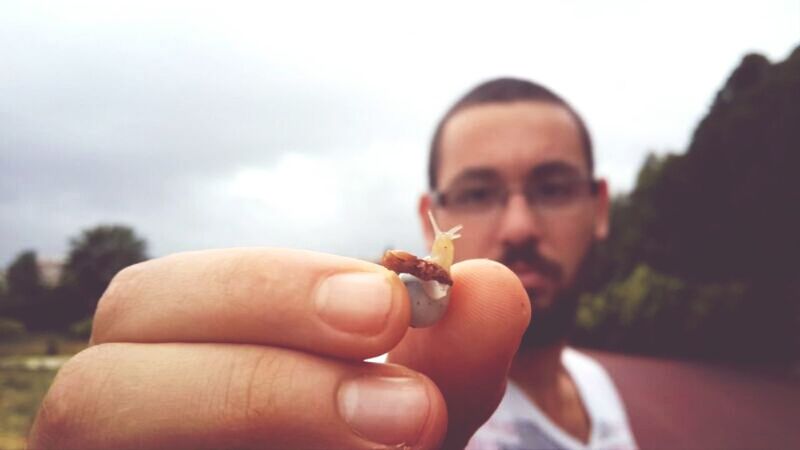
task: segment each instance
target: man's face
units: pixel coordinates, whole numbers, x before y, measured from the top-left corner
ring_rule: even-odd
[[[420,213],[424,214],[431,207],[442,230],[462,223],[462,238],[456,242],[456,260],[488,258],[503,262],[517,274],[531,297],[535,316],[551,309],[561,293],[571,286],[593,242],[607,234],[608,197],[606,185],[601,181],[592,194],[588,165],[576,121],[564,108],[551,103],[523,101],[510,103],[493,103],[466,108],[452,116],[445,126],[441,137],[437,190],[444,194],[444,204],[436,206],[430,196],[424,196],[420,204]],[[429,225],[425,230],[429,244],[433,236]]]

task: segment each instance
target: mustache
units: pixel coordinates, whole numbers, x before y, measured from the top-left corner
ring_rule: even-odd
[[[516,244],[504,246],[500,262],[508,266],[521,263],[526,265],[543,275],[556,281],[560,281],[563,276],[563,268],[556,262],[543,256],[537,249],[537,244],[532,239],[524,242]]]

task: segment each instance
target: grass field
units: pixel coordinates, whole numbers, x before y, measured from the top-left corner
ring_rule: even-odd
[[[51,355],[55,354],[64,355],[72,355],[84,349],[87,344],[86,340],[71,338],[57,334],[49,333],[32,333],[10,339],[0,340],[0,357],[21,355],[28,356]]]
[[[0,449],[8,450],[25,448],[25,438],[41,401],[54,377],[56,372],[47,370],[36,371],[3,369],[0,372],[0,410],[2,414],[0,418]]]
[[[56,374],[56,370],[32,370],[24,368],[21,363],[25,361],[35,361],[40,358],[53,355],[68,356],[76,353],[86,347],[85,341],[66,338],[62,336],[50,334],[32,334],[0,342],[0,450],[9,450],[24,449],[27,435],[40,403]]]

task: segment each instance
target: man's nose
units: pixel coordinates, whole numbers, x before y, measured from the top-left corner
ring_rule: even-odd
[[[534,209],[530,207],[524,195],[520,193],[513,193],[509,197],[504,211],[498,224],[500,241],[505,244],[514,244],[524,242],[530,240],[539,240],[541,236],[541,220]]]

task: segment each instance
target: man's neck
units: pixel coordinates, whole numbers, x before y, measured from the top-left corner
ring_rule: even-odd
[[[509,373],[510,378],[525,392],[551,421],[580,441],[587,444],[589,438],[590,426],[588,415],[578,392],[577,387],[562,363],[561,356],[566,345],[563,341],[551,346],[520,350],[514,360]]]
[[[550,346],[525,349],[521,349],[514,358],[509,374],[511,379],[520,385],[543,388],[547,389],[552,387],[557,383],[559,373],[565,370],[561,361],[561,356],[566,344],[563,340],[557,343]]]

